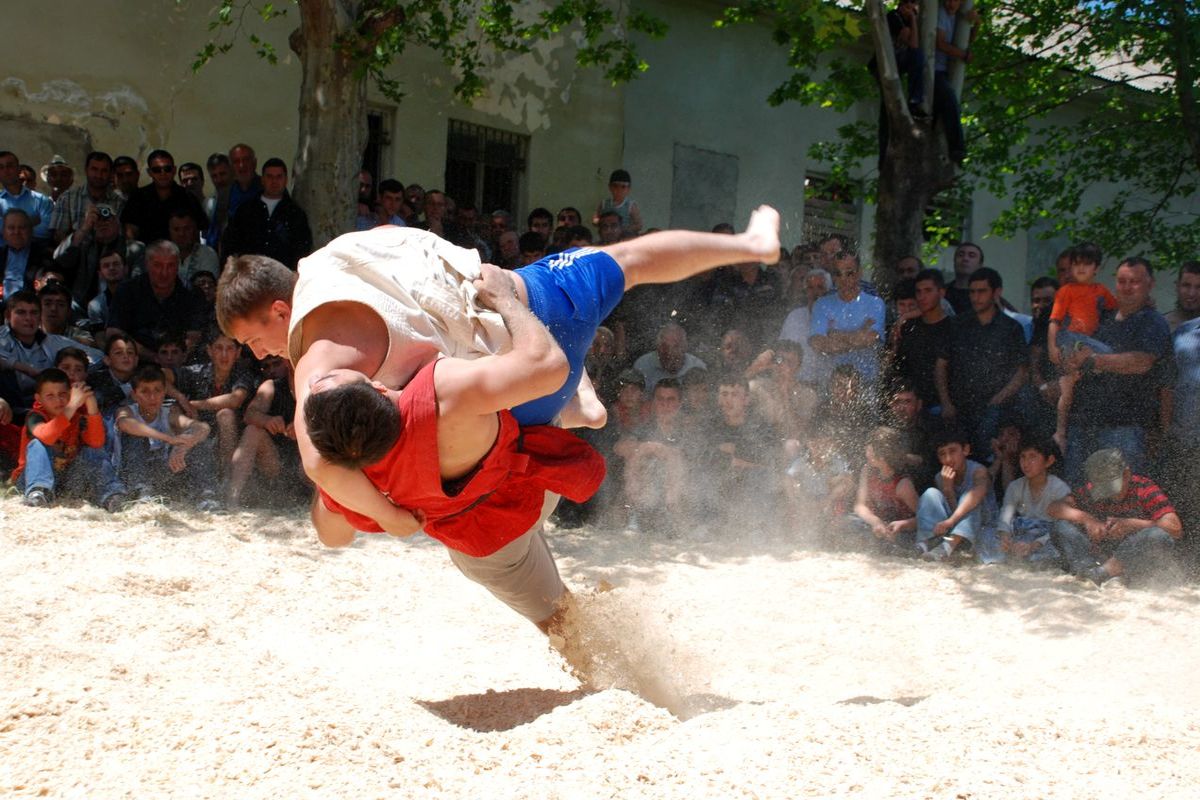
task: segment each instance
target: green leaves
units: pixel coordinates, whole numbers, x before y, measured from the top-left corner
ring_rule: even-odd
[[[500,56],[529,53],[537,42],[574,34],[580,43],[574,59],[581,66],[599,68],[614,85],[631,80],[647,70],[648,64],[637,55],[634,37],[663,38],[668,30],[664,22],[643,11],[625,11],[602,0],[562,0],[543,6],[511,0],[414,0],[405,3],[400,0],[322,0],[331,6],[349,10],[358,15],[354,29],[341,37],[338,47],[353,60],[355,72],[373,80],[385,95],[398,101],[403,97],[399,81],[387,75],[388,69],[410,43],[432,48],[458,77],[453,94],[468,101],[487,91],[486,70]],[[197,70],[216,56],[229,51],[239,39],[247,41],[261,58],[273,64],[279,60],[276,48],[260,35],[244,30],[245,15],[254,14],[266,23],[288,14],[288,5],[275,2],[257,3],[252,0],[221,0],[208,27],[215,36],[198,51],[192,69]],[[394,22],[387,25],[370,24],[375,20]]]
[[[1200,0],[1127,0],[1079,4],[1077,0],[993,0],[984,6],[982,29],[972,46],[962,101],[969,157],[954,192],[983,188],[1009,203],[992,225],[993,233],[1008,235],[1049,222],[1052,232],[1093,240],[1117,254],[1150,244],[1153,258],[1167,265],[1200,250],[1200,114],[1196,98],[1200,61]],[[752,0],[724,8],[713,25],[719,28],[756,21],[768,26],[794,72],[766,98],[771,105],[792,101],[840,111],[879,93],[863,67],[869,55],[859,41],[869,30],[865,15],[821,0]],[[876,154],[873,123],[843,127],[836,141],[817,143],[809,152],[835,170],[861,176],[866,196],[872,196],[874,175],[859,173],[859,165]],[[934,221],[935,233],[954,228]]]

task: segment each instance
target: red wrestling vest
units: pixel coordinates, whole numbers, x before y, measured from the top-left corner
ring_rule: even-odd
[[[450,495],[440,476],[437,431],[437,402],[433,378],[436,361],[418,372],[397,400],[402,422],[400,438],[384,458],[362,470],[371,482],[398,507],[421,510],[426,516],[425,532],[450,548],[474,557],[488,556],[528,531],[540,516],[545,491],[550,491],[581,503],[597,491],[606,473],[601,454],[570,432],[553,426],[519,426],[509,411],[499,412],[500,429],[491,450],[471,474],[455,482]],[[358,530],[380,533],[381,529],[374,521],[344,508],[322,491],[320,495],[327,508],[344,516]]]

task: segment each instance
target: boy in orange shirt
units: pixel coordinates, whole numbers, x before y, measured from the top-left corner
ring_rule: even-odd
[[[1062,365],[1064,354],[1085,346],[1097,353],[1111,353],[1112,349],[1106,344],[1090,337],[1099,328],[1102,312],[1116,310],[1116,299],[1104,285],[1094,282],[1103,256],[1099,247],[1091,243],[1084,243],[1069,249],[1072,282],[1062,286],[1056,294],[1050,317],[1047,345],[1050,359],[1056,365]],[[1054,440],[1062,452],[1066,450],[1067,419],[1073,399],[1074,388],[1080,376],[1079,372],[1063,373],[1059,379],[1060,393],[1057,409],[1057,422]]]
[[[40,372],[35,380],[34,404],[22,429],[18,465],[11,477],[24,492],[24,504],[34,507],[49,507],[54,503],[56,490],[81,494],[89,486],[97,503],[112,513],[124,506],[124,490],[109,460],[104,456],[105,428],[94,396],[90,388],[82,382],[72,384],[66,373],[56,367]]]

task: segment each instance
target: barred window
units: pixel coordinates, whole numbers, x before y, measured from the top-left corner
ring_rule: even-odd
[[[483,215],[498,209],[505,209],[517,216],[520,199],[520,189],[527,165],[530,137],[457,120],[449,120],[447,155],[445,175],[445,192],[459,202],[473,202]]]

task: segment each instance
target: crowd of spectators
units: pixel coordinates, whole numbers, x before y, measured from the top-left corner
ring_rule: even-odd
[[[1190,443],[1200,425],[1200,262],[1177,266],[1177,306],[1162,316],[1149,298],[1156,274],[1141,257],[1120,259],[1111,291],[1102,285],[1102,253],[1087,242],[1068,249],[1030,291],[1031,317],[1015,311],[980,245],[963,241],[954,250],[952,279],[911,255],[866,274],[860,253],[844,235],[830,234],[781,253],[780,265],[733,264],[678,283],[631,290],[596,337],[587,365],[608,412],[608,425],[582,434],[608,457],[609,477],[593,501],[559,508],[559,525],[595,520],[665,537],[695,532],[821,529],[826,544],[944,560],[1014,561],[1063,569],[1094,581],[1170,573],[1200,512]],[[145,186],[135,159],[89,153],[79,186],[69,165],[56,156],[49,195],[25,183],[17,155],[0,150],[4,327],[0,332],[0,448],[27,503],[46,507],[65,494],[82,494],[113,512],[146,495],[181,497],[208,509],[239,506],[250,496],[295,504],[308,489],[295,450],[290,366],[282,358],[258,362],[216,327],[212,306],[223,259],[236,254],[266,254],[293,268],[314,246],[306,214],[289,194],[287,165],[240,143],[198,165],[157,149],[147,157]],[[439,191],[360,173],[355,230],[398,224],[426,228],[500,266],[516,268],[566,248],[608,244],[647,232],[626,170],[616,170],[589,220],[575,207],[533,209],[520,226],[505,209],[486,214]]]

